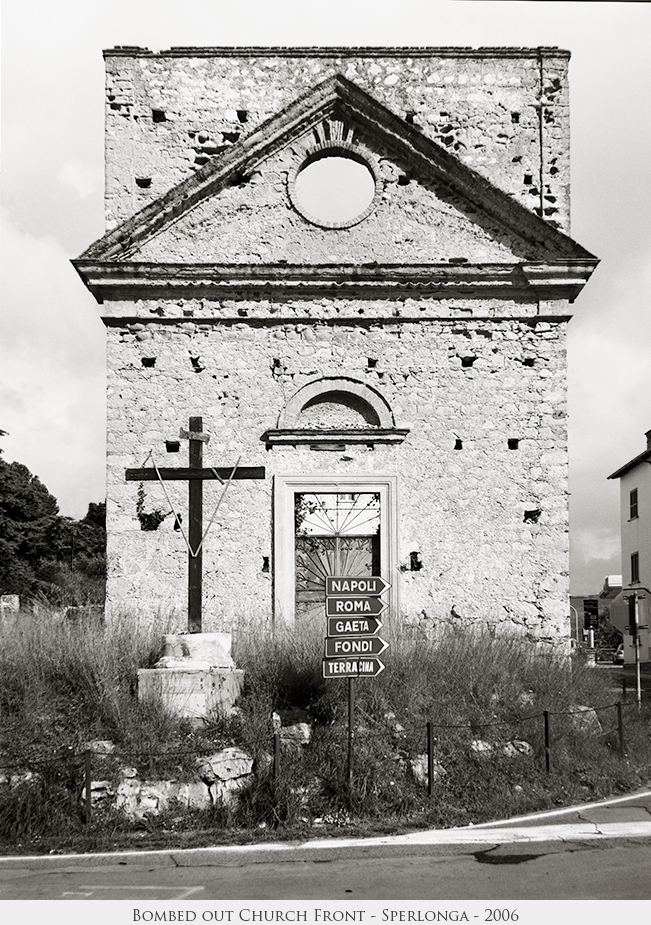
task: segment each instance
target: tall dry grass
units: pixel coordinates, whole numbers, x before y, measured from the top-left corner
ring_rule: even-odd
[[[295,819],[351,809],[368,818],[391,820],[419,815],[437,825],[455,825],[527,811],[614,792],[634,785],[641,764],[651,769],[648,735],[632,711],[627,716],[629,746],[637,750],[635,760],[622,760],[617,751],[615,703],[620,695],[608,687],[608,675],[588,667],[580,657],[569,658],[542,644],[534,647],[528,640],[453,629],[441,631],[436,639],[415,638],[399,623],[381,628],[391,647],[381,656],[387,667],[376,679],[356,679],[353,746],[354,788],[350,795],[347,786],[347,753],[348,682],[322,679],[323,633],[310,628],[272,632],[260,626],[238,635],[237,662],[247,670],[246,692],[241,705],[257,735],[269,737],[268,716],[272,710],[295,706],[305,709],[316,724],[311,746],[289,767],[290,793],[303,792],[302,812]],[[412,763],[427,751],[427,722],[433,723],[435,760],[443,772],[435,783],[435,799],[429,802],[414,776]],[[552,774],[546,772],[543,711],[550,712],[553,733]],[[597,709],[586,725],[574,718],[578,706]],[[514,757],[508,743],[527,742],[525,753]]]
[[[162,627],[154,621],[144,624],[127,614],[119,615],[106,625],[96,619],[69,621],[60,617],[56,611],[40,608],[38,613],[21,612],[12,626],[5,628],[0,637],[0,709],[3,719],[0,735],[0,749],[5,755],[20,759],[35,754],[46,755],[63,748],[81,750],[88,739],[98,738],[111,739],[118,743],[159,741],[170,725],[170,718],[150,705],[138,703],[136,693],[137,671],[139,667],[151,667],[160,655]]]
[[[403,626],[386,624],[381,633],[391,646],[382,656],[387,668],[376,678],[355,680],[353,788],[348,790],[348,684],[322,678],[323,636],[322,628],[271,629],[269,625],[245,620],[235,634],[234,657],[245,672],[245,687],[235,716],[214,715],[198,730],[164,712],[160,705],[138,702],[136,684],[138,668],[149,667],[159,658],[162,633],[175,629],[162,618],[145,624],[124,613],[105,626],[100,623],[73,624],[27,613],[0,640],[0,756],[7,762],[54,761],[49,772],[16,789],[0,792],[0,829],[13,835],[78,825],[78,804],[54,759],[61,752],[78,753],[89,739],[110,739],[117,747],[115,761],[138,766],[143,777],[191,774],[195,756],[238,744],[256,758],[257,774],[235,808],[206,815],[187,814],[183,825],[258,832],[260,826],[297,834],[320,820],[327,826],[355,819],[358,824],[389,830],[402,823],[445,826],[477,822],[611,793],[634,786],[651,770],[648,715],[629,711],[626,716],[628,753],[623,760],[616,750],[614,702],[618,695],[608,687],[608,673],[586,667],[579,658],[562,658],[524,640],[447,629],[435,639],[414,638]],[[313,729],[310,745],[281,751],[279,772],[274,778],[272,712],[297,707],[308,713]],[[427,749],[426,723],[434,724],[434,755],[439,771],[431,800],[413,768]],[[579,727],[570,714],[578,705],[596,708],[602,729]],[[553,741],[552,774],[546,774],[542,711],[552,713]],[[503,749],[512,741],[525,741],[532,747],[529,753],[508,756]],[[489,748],[479,753],[472,744],[480,740]]]

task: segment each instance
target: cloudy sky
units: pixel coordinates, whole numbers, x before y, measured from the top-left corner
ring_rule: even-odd
[[[643,3],[469,2],[337,0],[319,4],[292,0],[3,0],[3,82],[2,321],[0,344],[0,428],[10,434],[2,440],[6,459],[21,461],[49,487],[65,515],[83,517],[89,502],[104,498],[104,332],[97,307],[68,262],[103,233],[103,48],[135,44],[159,51],[174,45],[372,45],[559,46],[571,50],[572,236],[603,261],[574,307],[569,343],[572,590],[576,595],[598,591],[606,574],[619,573],[618,485],[605,477],[645,448],[644,432],[651,427],[651,59],[651,5]]]

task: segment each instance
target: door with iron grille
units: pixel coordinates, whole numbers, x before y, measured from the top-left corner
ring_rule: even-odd
[[[325,578],[334,575],[368,576],[380,573],[380,494],[375,492],[301,492],[295,494],[295,618],[297,623],[323,625],[325,617]]]

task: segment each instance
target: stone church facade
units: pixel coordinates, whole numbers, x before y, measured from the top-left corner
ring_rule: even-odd
[[[223,485],[207,479],[203,491],[203,545],[203,628],[215,632],[252,619],[292,625],[323,619],[326,574],[380,574],[392,585],[387,597],[393,616],[428,633],[443,624],[477,626],[561,644],[569,637],[567,442],[565,338],[571,307],[598,261],[569,237],[568,53],[557,49],[375,48],[371,49],[175,48],[161,53],[121,46],[106,52],[106,234],[73,263],[100,305],[108,340],[108,611],[135,610],[144,614],[187,609],[187,481],[127,481],[126,469],[186,466],[188,444],[179,438],[193,416],[202,418],[204,467],[264,467],[264,478],[233,480],[214,514]],[[312,213],[299,192],[303,172],[319,161],[344,158],[358,165],[371,188],[368,204],[354,217],[335,221]]]

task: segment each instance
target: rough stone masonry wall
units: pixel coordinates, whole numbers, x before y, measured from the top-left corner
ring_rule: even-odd
[[[206,544],[204,555],[205,631],[227,628],[249,618],[268,620],[272,611],[272,486],[274,473],[400,473],[400,613],[406,621],[428,629],[445,622],[514,628],[532,637],[554,639],[565,634],[568,575],[566,429],[564,349],[565,323],[532,320],[445,320],[365,324],[283,323],[138,322],[109,328],[109,606],[134,606],[149,613],[175,607],[184,615],[187,560],[184,544],[169,515],[155,532],[142,532],[136,516],[137,484],[124,482],[124,468],[141,464],[152,447],[158,465],[185,465],[187,444],[182,445],[183,457],[165,455],[164,440],[175,439],[190,415],[201,413],[211,438],[205,452],[206,464],[233,465],[241,454],[243,464],[266,466],[265,481],[233,483]],[[398,422],[410,421],[412,431],[401,446],[314,453],[308,448],[277,447],[268,451],[261,439],[294,392],[317,375],[347,375],[373,385],[389,400]],[[159,483],[145,484],[145,510],[169,509]],[[174,507],[187,509],[187,484],[167,483]],[[212,510],[218,492],[213,484],[206,488],[205,520]],[[422,568],[412,572],[412,552],[417,552]]]
[[[515,304],[500,298],[278,301],[259,299],[106,302],[103,311],[108,328],[108,442],[109,608],[132,607],[147,613],[176,608],[183,620],[186,603],[187,552],[171,515],[154,531],[141,531],[137,515],[138,484],[125,482],[124,469],[144,465],[151,448],[158,464],[184,465],[188,454],[165,456],[164,441],[176,439],[190,416],[201,415],[212,439],[204,451],[207,465],[265,465],[267,479],[232,484],[204,550],[204,629],[209,631],[271,616],[273,595],[272,494],[275,473],[399,474],[400,490],[398,591],[402,618],[427,630],[443,622],[499,627],[557,641],[567,634],[568,556],[564,303],[540,305],[532,300]],[[329,75],[341,72],[507,192],[567,231],[569,211],[567,53],[547,50],[466,50],[303,52],[189,50],[157,54],[127,49],[107,53],[107,218],[110,227],[165,191]],[[318,376],[346,376],[370,383],[384,395],[400,423],[410,422],[411,431],[402,445],[324,452],[288,447],[267,448],[261,438],[299,387]],[[517,242],[455,220],[440,227],[440,248],[418,234],[400,256],[407,264],[463,254],[472,261],[518,262]],[[204,233],[223,222],[223,205],[209,201],[145,246],[137,259],[212,261]],[[328,242],[343,261],[353,234],[309,227],[296,217],[271,162],[257,183],[275,183],[273,228],[303,226],[322,250],[299,254],[303,261],[328,262]],[[370,221],[359,224],[357,260],[373,260],[373,225],[390,208],[396,237],[407,232],[406,203],[418,211],[437,191],[395,182]],[[237,255],[258,216],[247,191],[233,195],[229,254]],[[144,513],[169,510],[160,484],[144,483]],[[166,484],[175,509],[187,511],[187,483]],[[214,483],[205,485],[204,519],[207,523],[218,494]],[[276,259],[273,239],[259,260]]]
[[[126,47],[106,51],[106,217],[108,229],[158,197],[329,76],[339,73],[357,84],[384,105],[453,152],[461,160],[541,216],[569,232],[569,105],[567,81],[568,53],[557,49],[281,49],[175,49],[158,53]]]

